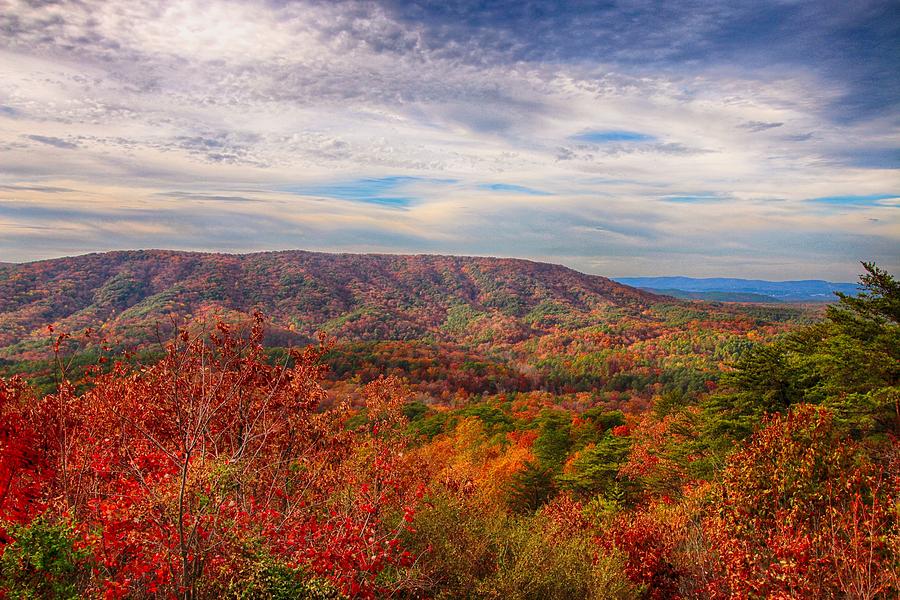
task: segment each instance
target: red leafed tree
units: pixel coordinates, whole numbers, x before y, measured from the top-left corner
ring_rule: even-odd
[[[267,557],[289,570],[297,569],[326,578],[348,595],[367,598],[380,591],[375,579],[383,571],[411,563],[398,538],[414,510],[416,485],[397,476],[402,455],[396,436],[404,390],[393,380],[374,381],[363,393],[368,399],[371,427],[352,430],[345,427],[349,409],[345,406],[325,410],[319,407],[326,394],[318,383],[323,374],[318,348],[295,351],[276,365],[267,360],[262,347],[263,321],[258,315],[247,335],[238,335],[233,327],[219,321],[213,331],[179,332],[156,364],[134,367],[118,364],[110,373],[97,375],[84,393],[77,395],[69,384],[33,405],[27,419],[4,421],[22,452],[3,451],[3,482],[8,481],[10,514],[23,522],[33,513],[24,509],[42,497],[58,517],[65,514],[76,522],[95,558],[91,592],[114,598],[155,594],[165,597],[195,598],[212,596],[253,571],[255,562]],[[11,403],[13,383],[5,383],[2,408]],[[43,486],[41,477],[51,472],[41,463],[57,465],[53,479]]]
[[[673,555],[677,542],[677,529],[671,524],[663,523],[646,511],[639,510],[618,516],[610,531],[599,539],[601,545],[610,548],[614,547],[624,552],[626,557],[625,573],[632,582],[646,586],[647,597],[655,600],[674,599],[679,598],[679,580],[682,575],[673,563]]]
[[[28,410],[34,399],[29,392],[27,385],[19,377],[0,381],[0,548],[9,541],[5,526],[12,524],[25,524],[43,509],[43,493],[45,484],[53,475],[53,469],[37,449],[35,429],[28,419]]]
[[[893,512],[897,499],[896,480],[879,474],[882,469],[870,462],[851,439],[839,437],[828,409],[801,404],[786,415],[772,417],[747,446],[732,457],[724,473],[717,513],[706,520],[703,527],[713,550],[719,557],[720,573],[709,583],[709,595],[722,598],[767,597],[771,598],[826,597],[875,598],[897,591],[895,578],[891,578],[889,539],[897,535]]]
[[[631,433],[634,442],[627,461],[620,470],[620,476],[624,476],[640,483],[641,488],[662,498],[679,498],[686,483],[690,483],[689,468],[691,462],[695,457],[689,452],[690,444],[698,438],[696,422],[699,412],[693,408],[688,408],[681,412],[665,416],[659,419],[655,418],[648,414],[643,415]]]

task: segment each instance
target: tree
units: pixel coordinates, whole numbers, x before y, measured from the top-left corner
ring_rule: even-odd
[[[872,262],[862,262],[862,266],[866,272],[860,276],[860,293],[855,297],[839,292],[835,292],[840,300],[837,306],[829,306],[827,314],[830,320],[840,325],[850,325],[852,329],[858,332],[866,326],[876,328],[872,331],[877,335],[879,326],[890,323],[900,324],[900,283],[888,272],[878,267]]]
[[[707,436],[712,442],[724,440],[726,448],[734,440],[745,438],[757,428],[765,415],[785,411],[797,403],[809,403],[827,406],[833,411],[836,422],[857,437],[873,434],[900,434],[900,327],[896,319],[900,301],[900,284],[889,274],[870,263],[863,263],[866,273],[860,277],[861,293],[855,297],[840,294],[838,303],[828,307],[826,320],[797,330],[770,344],[758,345],[746,353],[722,379],[723,391],[712,395],[703,403]]]
[[[534,442],[533,451],[541,465],[551,470],[556,470],[561,467],[567,456],[572,444],[570,433],[571,429],[571,416],[563,411],[548,410],[541,411],[537,421],[539,428],[539,433]]]
[[[39,432],[29,420],[29,411],[35,400],[22,378],[15,377],[9,380],[0,379],[0,547],[11,539],[6,527],[27,523],[45,507],[42,498],[45,487],[54,474],[52,464],[40,452],[38,446]]]
[[[589,496],[597,494],[604,496],[618,487],[620,468],[625,464],[631,448],[631,441],[629,437],[607,433],[595,444],[591,444],[574,454],[566,464],[564,471],[556,478],[561,486],[578,494]]]
[[[380,379],[363,388],[369,426],[351,430],[345,426],[351,409],[345,404],[324,410],[319,346],[293,351],[281,363],[269,363],[262,348],[263,320],[259,315],[246,333],[219,320],[213,329],[181,329],[158,361],[144,365],[116,364],[111,371],[94,373],[81,394],[63,380],[58,392],[28,403],[24,385],[0,379],[0,486],[0,524],[19,524],[0,543],[0,549],[34,566],[37,579],[51,581],[61,570],[34,557],[63,552],[57,538],[28,536],[72,521],[79,547],[91,554],[71,580],[82,582],[77,594],[112,598],[157,595],[188,599],[213,597],[234,589],[234,580],[252,582],[254,573],[265,572],[324,578],[344,594],[366,598],[397,584],[412,558],[399,541],[411,521],[419,497],[415,470],[402,467],[405,389],[394,379]],[[33,519],[38,513],[48,529]]]
[[[515,474],[509,485],[507,497],[507,503],[513,511],[521,513],[531,513],[538,509],[555,494],[556,490],[552,471],[548,468],[534,462],[530,461],[525,463],[523,470]]]
[[[873,463],[860,446],[842,436],[829,409],[800,403],[786,414],[770,417],[762,429],[730,459],[723,477],[715,513],[704,522],[704,529],[721,571],[708,590],[715,597],[833,597],[866,587],[864,593],[850,597],[873,598],[896,590],[897,580],[891,577],[892,551],[887,538],[897,535],[894,508],[897,501],[897,480],[884,480],[879,474],[884,467]]]

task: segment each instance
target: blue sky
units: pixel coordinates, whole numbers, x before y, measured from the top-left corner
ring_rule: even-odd
[[[649,2],[409,1],[342,2],[266,0],[0,1],[0,261],[24,261],[100,250],[157,247],[240,252],[291,248],[339,251],[418,252],[516,256],[555,262],[607,276],[674,275],[853,280],[863,259],[900,271],[900,15],[896,1]]]
[[[601,130],[597,131],[587,131],[573,136],[572,140],[598,144],[602,144],[620,142],[645,142],[654,140],[653,136],[637,132],[617,130]]]

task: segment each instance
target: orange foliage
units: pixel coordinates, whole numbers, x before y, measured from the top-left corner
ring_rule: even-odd
[[[523,444],[520,440],[513,444],[499,444],[486,438],[481,422],[475,418],[462,419],[453,430],[438,437],[430,444],[417,450],[417,457],[429,470],[429,479],[459,498],[465,498],[468,503],[480,510],[494,510],[504,505],[505,491],[514,474],[522,470],[526,462],[534,459],[529,444]]]

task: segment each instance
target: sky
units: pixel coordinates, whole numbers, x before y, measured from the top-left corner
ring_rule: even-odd
[[[900,2],[856,0],[537,2],[531,0],[366,2],[261,0],[0,1],[0,262],[18,262],[113,249],[162,248],[240,252],[283,249],[508,256],[560,263],[603,276],[677,275],[854,281],[864,259],[900,273]]]

